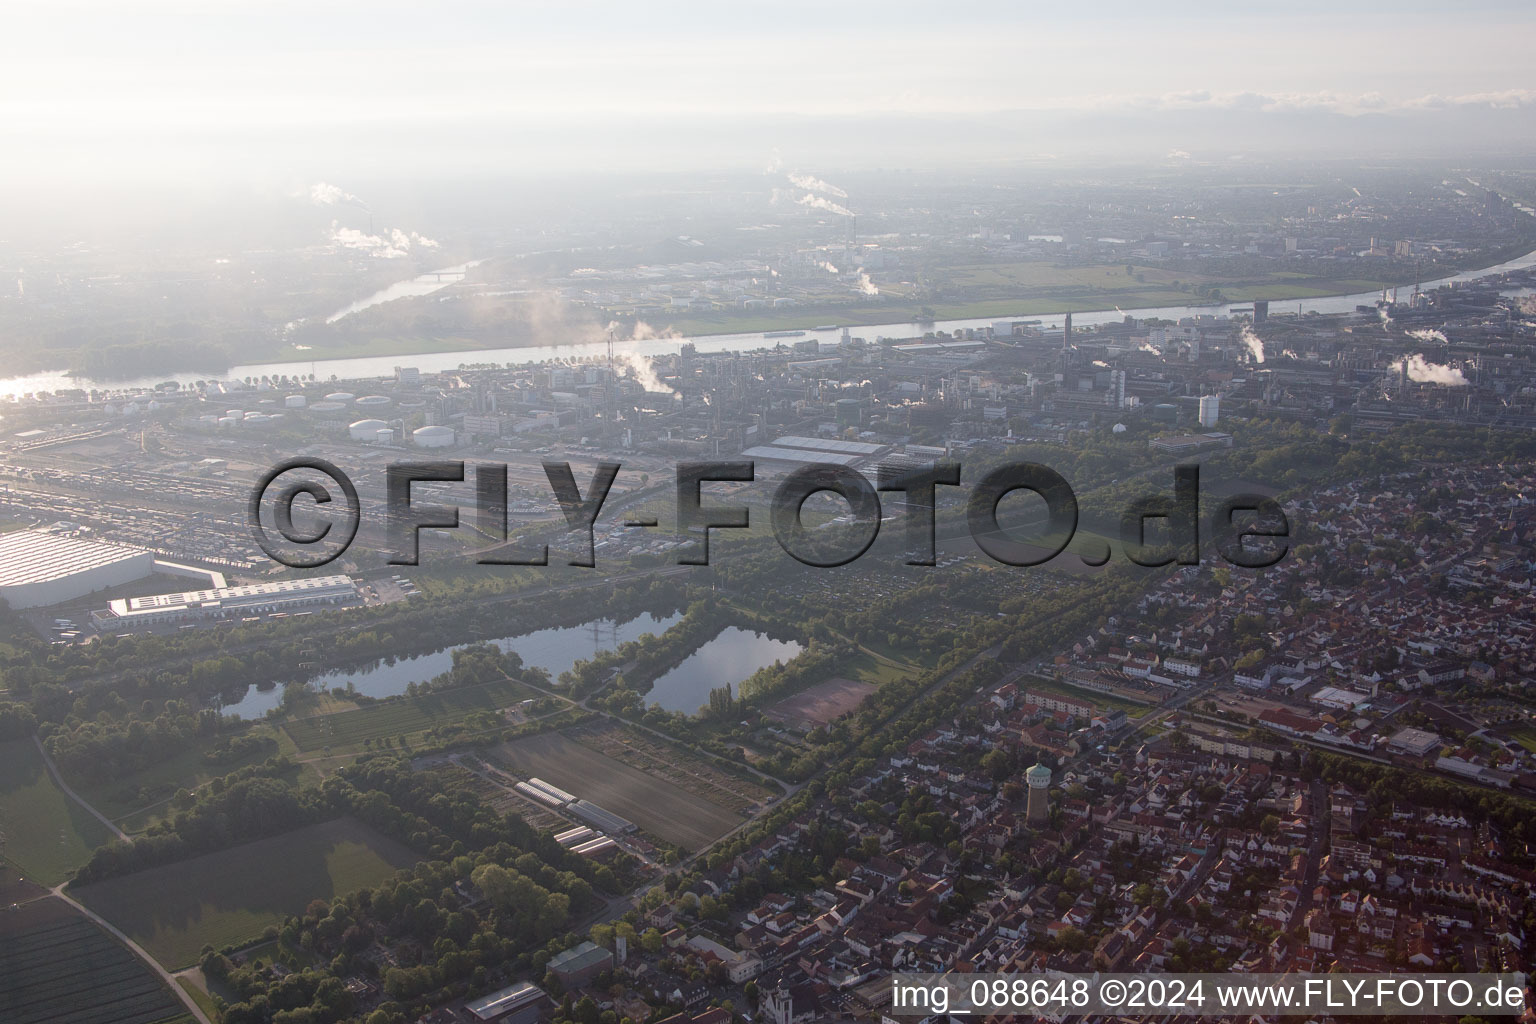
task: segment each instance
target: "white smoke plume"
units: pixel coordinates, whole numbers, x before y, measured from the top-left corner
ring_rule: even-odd
[[[1240,334],[1240,340],[1247,349],[1254,362],[1262,364],[1265,360],[1263,342],[1249,326],[1244,325]]]
[[[848,198],[847,192],[839,187],[810,175],[790,173],[786,176],[790,182],[801,188],[811,192],[817,192],[839,198]]]
[[[835,275],[839,275],[841,272],[836,266],[828,261],[823,260],[818,262],[817,265],[831,274]]]
[[[337,221],[331,221],[330,240],[333,245],[366,253],[374,258],[395,259],[408,257],[413,249],[438,249],[439,242],[414,232],[407,232],[391,228],[386,237],[343,226]]]
[[[1422,354],[1415,353],[1393,364],[1394,371],[1400,372],[1406,362],[1408,379],[1421,383],[1432,383],[1455,387],[1469,385],[1467,380],[1459,368],[1428,362]]]
[[[1378,306],[1377,313],[1385,329],[1389,328],[1393,321],[1387,306]]]
[[[354,205],[363,209],[368,209],[367,205],[361,198],[345,191],[339,187],[326,182],[319,182],[310,186],[308,194],[311,202],[318,206],[328,206],[340,204]]]
[[[1161,350],[1149,342],[1143,341],[1139,346],[1139,350],[1159,355],[1162,355]]]
[[[664,383],[655,372],[647,358],[634,351],[615,351],[615,357],[623,362],[646,391],[676,394],[675,390]],[[623,325],[616,321],[611,321],[606,328],[618,344],[649,340],[682,338],[683,334],[670,327],[658,331],[646,322],[637,320],[626,338],[622,333]]]
[[[879,295],[879,288],[873,284],[868,274],[861,270],[858,275],[858,287],[862,295],[869,296],[875,296]]]
[[[18,275],[17,282],[17,290],[18,296],[25,297],[25,290],[23,278]]]
[[[1407,332],[1408,336],[1417,340],[1428,343],[1448,344],[1448,339],[1441,331],[1433,329],[1417,329]]]
[[[807,193],[797,200],[797,204],[826,211],[842,217],[853,217],[852,211],[823,197]]]
[[[649,360],[637,353],[631,352],[626,352],[619,354],[623,361],[629,368],[632,374],[646,391],[651,392],[676,394],[675,390],[663,382],[655,372]]]
[[[782,169],[783,163],[782,154],[778,148],[774,147],[771,151],[767,165],[764,171],[765,174],[776,174]]]
[[[1301,357],[1293,350],[1289,348],[1285,348],[1282,353],[1284,357],[1294,360],[1299,360]]]

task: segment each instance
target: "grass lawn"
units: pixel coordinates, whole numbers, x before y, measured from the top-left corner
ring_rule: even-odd
[[[48,886],[63,881],[89,859],[92,850],[112,838],[105,826],[62,792],[50,777],[35,744],[30,739],[0,742],[0,831],[4,834],[3,855],[31,878]]]
[[[919,670],[919,666],[906,661],[887,660],[867,654],[861,654],[856,657],[840,665],[840,674],[852,679],[873,684],[877,686],[890,682],[911,677]],[[874,650],[874,645],[865,645]]]
[[[417,859],[407,848],[352,818],[343,818],[233,848],[90,885],[72,894],[140,943],[167,968],[184,968],[197,960],[205,943],[221,948],[257,938],[268,925],[279,924],[288,915],[301,913],[311,900],[332,897],[376,884]]]
[[[192,999],[201,1010],[212,1020],[219,1019],[212,996],[202,988],[185,977],[177,977],[177,983]],[[201,972],[197,973],[201,976]]]
[[[1536,729],[1525,728],[1513,731],[1509,734],[1511,739],[1518,743],[1526,750],[1536,753]]]
[[[332,713],[312,715],[286,721],[282,726],[301,752],[307,752],[327,748],[357,747],[371,739],[405,738],[432,728],[460,722],[475,712],[496,710],[537,694],[516,683],[506,681],[459,688],[416,696],[403,696]]]

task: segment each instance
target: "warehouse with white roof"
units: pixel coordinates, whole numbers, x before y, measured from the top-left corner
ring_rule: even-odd
[[[82,539],[64,534],[38,530],[27,530],[0,535],[0,595],[12,608],[21,609],[53,605],[145,578],[154,571],[154,555],[146,550]]]

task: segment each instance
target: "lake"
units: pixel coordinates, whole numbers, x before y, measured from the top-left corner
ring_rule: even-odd
[[[490,641],[503,651],[515,651],[527,666],[548,670],[553,681],[579,661],[651,633],[662,633],[682,617],[681,611],[659,618],[649,613],[621,622],[610,619],[593,620],[578,626],[549,628]],[[311,688],[328,690],[352,683],[357,692],[377,699],[404,694],[411,683],[423,683],[451,669],[453,652],[473,644],[465,643],[426,654],[377,662],[361,669],[329,671],[308,681]],[[280,705],[283,693],[281,685],[262,690],[253,683],[239,702],[223,705],[223,714],[245,718],[259,718]]]
[[[788,662],[802,652],[803,646],[795,641],[776,640],[764,634],[731,626],[701,646],[675,667],[657,679],[643,700],[646,706],[693,714],[708,701],[711,690],[728,683],[734,687],[758,671],[779,661]]]

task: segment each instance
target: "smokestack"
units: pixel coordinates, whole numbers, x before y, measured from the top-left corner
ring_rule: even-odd
[[[1072,320],[1072,315],[1069,311],[1065,317],[1063,333],[1063,351],[1070,350],[1071,346]]]

